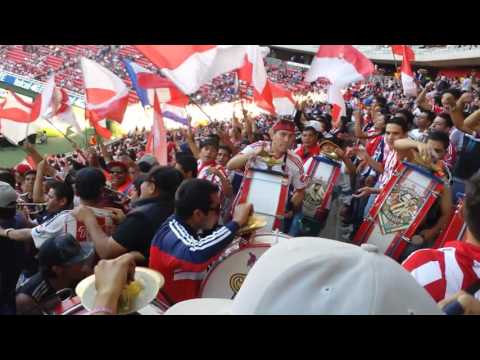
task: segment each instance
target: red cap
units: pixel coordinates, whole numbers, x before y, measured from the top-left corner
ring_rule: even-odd
[[[273,131],[276,132],[282,130],[286,131],[295,132],[295,123],[289,120],[282,119],[282,120],[277,121],[273,126]]]
[[[32,170],[32,169],[29,165],[25,164],[20,164],[14,169],[23,176],[26,172]]]

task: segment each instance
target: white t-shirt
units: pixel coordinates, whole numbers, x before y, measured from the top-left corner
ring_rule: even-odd
[[[71,213],[71,210],[66,210],[59,213],[44,223],[31,229],[31,235],[37,249],[48,239],[62,234],[69,233],[74,236],[77,241],[91,241],[85,225],[77,220]],[[114,228],[112,214],[112,212],[107,210],[89,207],[94,211],[98,222],[104,232],[109,236],[113,234]]]
[[[292,184],[295,190],[304,189],[307,184],[307,179],[304,173],[304,170],[301,158],[293,152],[289,150],[286,157],[286,161],[282,161],[282,164],[274,165],[271,170],[285,173],[289,178],[289,183]],[[260,147],[264,146],[264,149],[267,153],[271,151],[271,142],[265,141],[260,141],[249,145],[242,150],[240,154],[252,154]],[[267,170],[268,166],[262,161],[254,158],[249,160],[246,166],[249,168],[254,168]]]

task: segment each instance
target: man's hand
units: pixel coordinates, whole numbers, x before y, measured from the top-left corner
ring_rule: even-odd
[[[253,205],[249,203],[244,203],[246,204],[241,204],[237,205],[234,211],[233,217],[233,221],[237,222],[238,223],[240,227],[242,227],[247,223],[248,219],[253,212]]]
[[[138,252],[130,252],[112,260],[101,260],[95,268],[95,285],[97,292],[95,303],[95,308],[108,306],[115,312],[120,295],[125,286],[134,279],[136,263],[145,261],[145,258]]]
[[[464,309],[464,315],[480,315],[480,302],[475,298],[471,295],[463,291],[459,291],[453,295],[448,298],[443,300],[438,303],[438,308],[443,309],[447,305],[455,301],[458,301]]]
[[[473,102],[474,100],[473,94],[469,92],[465,92],[467,93],[462,94],[458,101],[460,103],[465,104]]]
[[[422,231],[421,230],[420,235],[424,238],[425,242],[430,243],[437,237],[437,232],[434,230],[430,229],[426,229]]]
[[[79,221],[83,223],[85,223],[87,219],[91,217],[95,218],[95,215],[93,211],[89,208],[84,205],[80,205],[72,210],[72,215]]]
[[[426,84],[425,88],[427,91],[431,91],[434,87],[434,82],[430,81],[430,82]]]
[[[419,153],[420,158],[428,162],[431,162],[432,160],[432,153],[431,149],[427,144],[423,143],[418,143],[417,145],[417,149]]]
[[[346,158],[345,157],[345,153],[342,149],[338,148],[337,147],[334,151],[337,155],[338,156],[342,159]]]
[[[112,218],[115,223],[117,225],[121,223],[125,220],[126,216],[124,212],[120,209],[111,207],[107,207],[104,209],[111,211],[112,213]],[[128,201],[129,199],[127,198],[126,200]]]
[[[362,187],[354,194],[351,196],[355,198],[360,198],[371,195],[371,194],[376,193],[376,189],[372,187]]]

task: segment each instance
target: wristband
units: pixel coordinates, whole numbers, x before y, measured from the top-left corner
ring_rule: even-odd
[[[104,313],[109,315],[113,315],[113,311],[111,309],[104,307],[98,307],[100,308],[96,308],[89,312],[88,315],[94,315],[100,313]]]

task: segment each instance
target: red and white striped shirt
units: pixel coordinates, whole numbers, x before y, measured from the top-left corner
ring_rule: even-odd
[[[393,174],[396,167],[397,167],[398,163],[398,155],[397,151],[389,149],[389,148],[385,142],[384,159],[384,170],[380,177],[378,181],[379,187],[382,188],[389,180]]]
[[[480,279],[480,247],[470,243],[458,241],[446,242],[445,247],[437,249],[425,249],[419,250],[413,253],[404,261],[402,265],[416,280],[419,284],[425,288],[434,299],[438,302],[452,295],[461,290],[465,290]],[[477,299],[480,299],[480,291],[474,294]]]
[[[303,163],[299,156],[290,150],[287,151],[286,160],[280,165],[273,165],[272,170],[288,174],[290,185],[291,183],[296,190],[304,189],[307,184],[307,178],[304,173]],[[254,153],[256,149],[263,146],[266,152],[271,152],[271,142],[265,141],[260,141],[249,145],[241,151],[241,154],[249,154]],[[252,167],[254,168],[265,169],[269,168],[264,163],[254,158],[247,163],[247,167]]]

